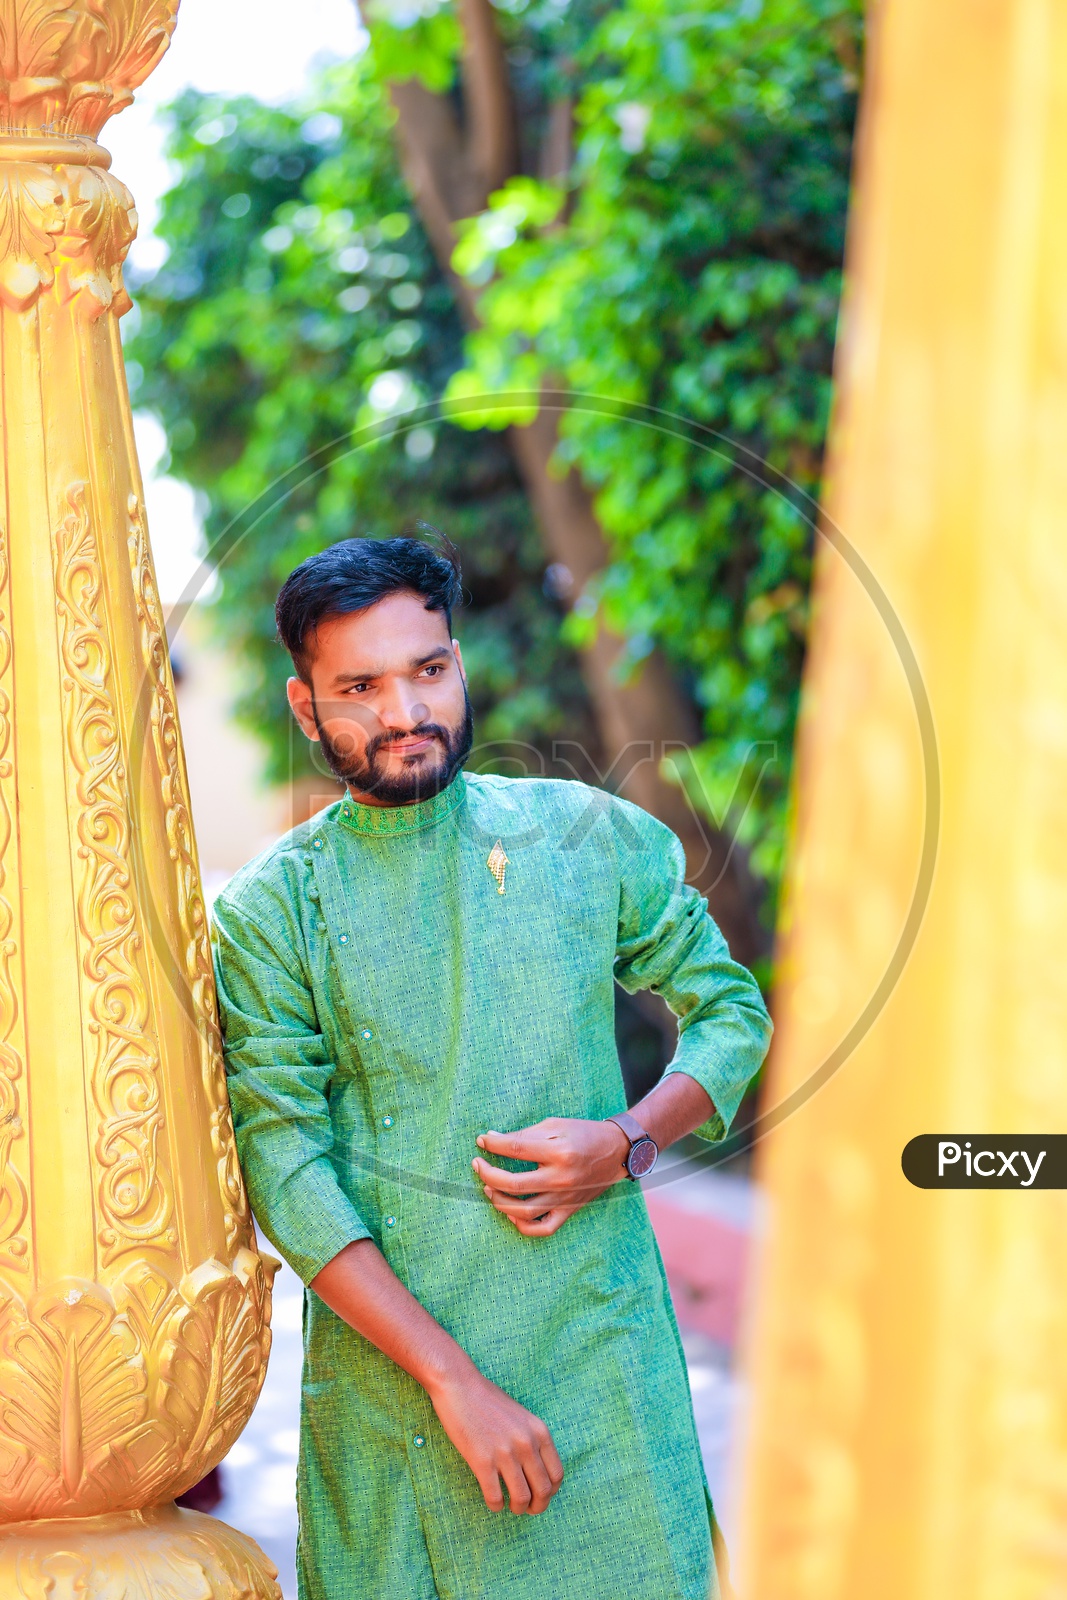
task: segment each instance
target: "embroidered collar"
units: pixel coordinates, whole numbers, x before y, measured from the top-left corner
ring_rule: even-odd
[[[465,777],[460,771],[446,789],[428,800],[394,807],[379,807],[362,804],[347,796],[341,802],[336,819],[345,826],[359,833],[383,836],[396,836],[418,831],[437,824],[450,815],[465,800]]]

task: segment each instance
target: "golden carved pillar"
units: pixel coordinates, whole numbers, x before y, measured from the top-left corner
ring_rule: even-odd
[[[800,741],[798,801],[783,935],[776,1048],[768,1105],[797,1092],[859,1016],[904,928],[940,773],[941,837],[926,917],[894,991],[850,1059],[769,1138],[761,1161],[769,1202],[751,1362],[753,1404],[741,1566],[746,1600],[1048,1600],[1067,1593],[1067,1194],[1050,1190],[932,1192],[910,1188],[899,1167],[904,1143],[919,1133],[1011,1134],[1063,1132],[1067,1116],[1067,6],[1053,0],[886,0],[874,8],[829,478],[828,511],[882,585],[918,662],[936,725],[940,762],[924,762],[916,710],[898,651],[856,573],[836,552],[822,548]]]
[[[167,648],[149,549],[117,323],[127,305],[121,264],[137,227],[132,200],[95,139],[106,119],[124,106],[168,46],[178,0],[0,0],[0,1165],[0,1594],[7,1600],[133,1600],[276,1596],[271,1566],[249,1540],[211,1519],[176,1510],[169,1502],[221,1459],[245,1423],[259,1393],[269,1346],[269,1280],[255,1245],[234,1147],[221,1062],[208,939]]]

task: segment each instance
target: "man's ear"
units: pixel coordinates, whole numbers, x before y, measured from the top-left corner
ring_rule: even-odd
[[[463,661],[461,647],[458,641],[453,638],[451,642],[453,650],[461,675],[462,680],[466,686],[468,681]]]
[[[313,712],[313,695],[311,687],[300,678],[293,675],[287,681],[287,696],[293,714],[301,729],[310,740],[319,742],[319,735]]]

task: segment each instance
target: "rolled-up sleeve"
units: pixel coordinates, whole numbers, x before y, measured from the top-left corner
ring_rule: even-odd
[[[242,908],[217,901],[212,915],[215,967],[229,1093],[240,1161],[254,1214],[267,1237],[307,1284],[349,1242],[372,1236],[340,1186],[331,1154],[335,1143],[327,1092],[335,1069],[317,1023],[312,994],[303,977],[297,953],[279,932],[268,932]]]
[[[679,1045],[665,1072],[683,1072],[701,1084],[713,1102],[714,1113],[695,1133],[709,1142],[726,1136],[747,1086],[766,1056],[772,1028],[758,985],[747,969],[732,960],[723,936],[708,913],[706,900],[685,883],[685,860],[681,843],[665,825],[627,802],[616,800],[616,845],[620,875],[619,915],[615,965],[616,980],[630,993],[647,988],[661,995],[679,1019]]]

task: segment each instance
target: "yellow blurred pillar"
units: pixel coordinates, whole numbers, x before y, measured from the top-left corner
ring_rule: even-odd
[[[171,1503],[224,1456],[256,1404],[269,1347],[269,1274],[255,1247],[225,1092],[208,938],[165,633],[154,580],[117,321],[128,306],[121,266],[137,226],[132,200],[95,138],[108,117],[125,106],[168,45],[178,0],[0,0],[0,1597],[12,1600],[266,1600],[279,1594],[270,1565],[248,1538]]]
[[[753,1391],[739,1565],[745,1600],[1048,1600],[1067,1593],[1067,1196],[1056,1192],[935,1194],[910,1188],[899,1169],[902,1145],[918,1132],[1067,1132],[1067,7],[1055,0],[886,0],[874,12],[859,154],[827,512],[874,572],[913,647],[932,707],[940,755],[941,831],[932,895],[912,956],[890,1000],[848,1062],[768,1138],[761,1160],[770,1199],[750,1352]],[[867,592],[841,555],[823,545],[802,723],[795,839],[783,927],[778,1033],[767,1106],[800,1089],[861,1012],[904,926],[937,780],[924,763],[915,706],[898,653]]]

